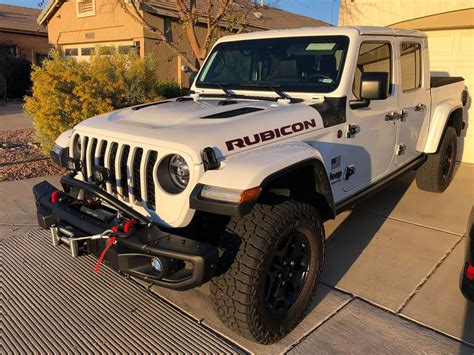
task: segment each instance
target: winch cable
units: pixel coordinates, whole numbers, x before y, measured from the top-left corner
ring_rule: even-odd
[[[118,226],[114,226],[109,229],[98,235],[104,235],[103,237],[109,239],[105,247],[102,251],[99,257],[94,270],[98,274],[100,267],[104,260],[107,252],[113,245],[117,243],[117,238],[119,230]],[[136,222],[133,218],[124,223],[122,229],[125,233],[129,233]]]
[[[116,242],[116,238],[115,236],[111,236],[108,241],[107,244],[103,250],[96,264],[94,271],[97,273],[98,273],[101,265],[105,257],[107,252]]]

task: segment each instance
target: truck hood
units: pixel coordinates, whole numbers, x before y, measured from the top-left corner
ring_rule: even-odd
[[[213,147],[219,158],[278,141],[323,128],[323,119],[316,108],[304,103],[291,104],[259,100],[226,100],[219,98],[196,99],[185,98],[180,101],[168,100],[120,110],[90,118],[77,125],[75,131],[102,138],[127,141],[186,152],[191,155],[196,163],[200,162],[202,149],[206,147]]]

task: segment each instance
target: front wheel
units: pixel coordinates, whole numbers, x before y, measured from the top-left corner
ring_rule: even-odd
[[[442,192],[449,186],[454,174],[454,168],[457,151],[457,137],[456,130],[452,127],[448,127],[444,135],[439,149],[437,153],[429,155],[426,162],[416,171],[416,185],[422,190],[433,192]]]
[[[221,240],[222,255],[217,276],[211,280],[211,296],[216,312],[224,324],[247,339],[264,344],[270,344],[280,339],[290,332],[301,320],[305,315],[314,296],[319,282],[324,260],[325,240],[324,229],[317,211],[311,205],[289,200],[269,205],[257,204],[249,215],[231,220]]]

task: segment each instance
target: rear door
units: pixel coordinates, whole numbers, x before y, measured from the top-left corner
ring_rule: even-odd
[[[421,130],[428,129],[430,104],[430,83],[428,69],[424,63],[428,63],[427,48],[423,45],[426,43],[423,38],[409,37],[397,37],[397,47],[399,59],[399,76],[400,90],[398,90],[398,100],[402,115],[397,121],[398,128],[396,154],[396,164],[401,165],[416,158],[420,153],[416,149]]]

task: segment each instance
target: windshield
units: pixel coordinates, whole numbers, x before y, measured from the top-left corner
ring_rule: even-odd
[[[218,44],[211,53],[196,82],[196,86],[202,88],[269,90],[278,90],[298,92],[330,92],[336,89],[340,81],[349,41],[347,36],[316,36],[313,37],[279,38],[226,42]]]

